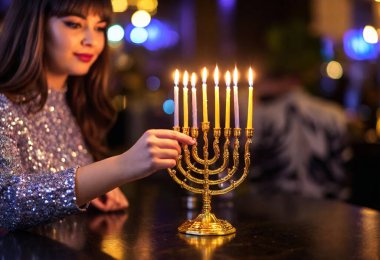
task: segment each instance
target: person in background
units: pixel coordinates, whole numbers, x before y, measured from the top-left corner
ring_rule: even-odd
[[[268,191],[284,191],[317,198],[335,198],[348,199],[350,192],[348,186],[349,180],[345,167],[345,151],[347,147],[347,125],[345,113],[339,105],[313,96],[306,91],[312,82],[316,82],[320,64],[319,41],[309,33],[306,27],[301,23],[289,23],[273,29],[268,35],[268,41],[265,62],[261,63],[261,75],[256,84],[257,98],[255,105],[254,119],[253,166],[252,181],[259,181],[261,187]]]
[[[4,20],[0,41],[0,150],[0,230],[22,229],[58,219],[64,216],[85,210],[89,201],[101,211],[115,211],[128,207],[128,201],[117,187],[128,182],[143,178],[158,170],[175,166],[180,150],[179,142],[194,144],[193,140],[186,135],[169,130],[147,130],[132,148],[122,154],[106,158],[105,136],[111,126],[116,114],[109,101],[108,80],[108,48],[106,42],[106,29],[110,22],[112,7],[109,0],[49,0],[31,1],[13,0]],[[104,194],[103,199],[96,198]]]

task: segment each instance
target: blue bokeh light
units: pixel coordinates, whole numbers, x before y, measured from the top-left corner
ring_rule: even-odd
[[[145,28],[148,32],[148,38],[144,45],[148,50],[155,51],[160,49],[167,48],[173,46],[178,42],[179,38],[178,33],[171,29],[167,24],[156,19],[152,19],[151,23]]]
[[[236,0],[220,0],[218,1],[220,6],[224,9],[229,9],[233,8],[236,4]]]
[[[129,35],[130,41],[136,44],[141,44],[147,41],[148,37],[148,33],[146,29],[144,28],[140,28],[136,27],[131,30]]]
[[[166,100],[163,104],[163,109],[165,113],[170,115],[174,113],[174,101],[171,99]]]
[[[12,0],[1,0],[0,3],[0,10],[2,11],[6,11],[10,5]]]
[[[332,39],[328,38],[323,38],[322,41],[322,45],[321,54],[322,56],[325,61],[329,61],[333,59],[334,59],[334,44]]]
[[[378,46],[377,44],[373,44],[367,43],[364,39],[362,34],[362,30],[348,30],[344,36],[343,45],[346,55],[352,59],[357,60],[372,60],[377,58],[378,52]]]
[[[161,83],[159,78],[155,76],[152,76],[148,77],[146,81],[147,87],[149,90],[154,91],[158,90],[160,87],[160,85]]]
[[[169,25],[163,22],[156,19],[152,19],[150,23],[147,27],[143,28],[138,28],[146,30],[146,34],[139,31],[138,32],[137,36],[142,37],[142,39],[138,38],[136,43],[136,39],[132,38],[132,34],[137,28],[132,25],[133,24],[128,24],[125,29],[126,35],[130,36],[125,38],[130,42],[137,44],[143,45],[147,49],[151,51],[156,51],[165,48],[171,47],[177,44],[179,40],[179,36],[177,32],[172,29]]]

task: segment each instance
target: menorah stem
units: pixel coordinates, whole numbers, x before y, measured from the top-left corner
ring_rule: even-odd
[[[202,213],[205,214],[209,214],[211,211],[211,196],[209,192],[209,191],[203,193],[203,202]]]
[[[209,213],[211,210],[211,203],[209,187],[209,167],[208,162],[209,164],[208,157],[209,156],[208,149],[208,137],[207,135],[210,127],[210,123],[208,122],[202,122],[202,127],[204,142],[203,150],[204,162],[204,182],[203,187],[204,185],[203,198],[203,213]]]

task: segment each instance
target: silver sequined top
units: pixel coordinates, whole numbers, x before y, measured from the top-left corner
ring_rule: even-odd
[[[75,187],[75,175],[77,167],[89,164],[93,161],[92,157],[86,149],[81,132],[66,102],[64,92],[50,90],[48,98],[43,110],[35,114],[28,113],[25,106],[15,104],[8,100],[4,95],[0,94],[0,225],[0,229],[11,230],[25,228],[57,219],[81,210],[76,206]]]

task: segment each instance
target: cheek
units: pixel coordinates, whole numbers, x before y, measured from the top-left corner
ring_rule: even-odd
[[[50,52],[55,54],[54,56],[57,58],[62,58],[68,55],[68,54],[73,47],[72,39],[71,41],[70,37],[64,37],[64,35],[62,34],[55,35],[51,35],[53,36],[50,41],[51,42],[49,48],[51,48],[51,50]]]
[[[99,36],[98,41],[99,44],[97,46],[97,53],[100,54],[103,50],[105,47],[106,42],[105,37],[106,36],[103,35]]]

